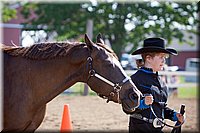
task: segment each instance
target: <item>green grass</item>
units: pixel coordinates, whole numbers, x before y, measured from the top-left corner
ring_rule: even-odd
[[[181,98],[197,98],[198,96],[198,92],[197,87],[193,87],[189,88],[178,88],[178,97]]]
[[[178,97],[181,98],[197,98],[198,97],[199,89],[198,91],[198,86],[194,87],[188,87],[190,88],[186,87],[179,87],[178,90]],[[180,76],[179,78],[179,82],[181,83],[185,83],[185,77],[184,76]]]
[[[70,93],[65,93],[63,94],[68,94],[72,96],[79,95],[83,95],[84,89],[84,83],[79,82],[75,84],[68,89],[67,88],[67,92],[68,92]],[[88,91],[89,95],[98,95],[96,93],[89,88],[88,87],[89,90]]]

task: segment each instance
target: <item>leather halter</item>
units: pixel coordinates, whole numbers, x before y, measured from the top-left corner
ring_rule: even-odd
[[[107,103],[109,102],[111,98],[109,97],[113,97],[117,92],[118,96],[118,103],[120,103],[119,95],[119,91],[120,92],[122,87],[126,82],[130,80],[129,76],[128,78],[127,76],[126,78],[121,81],[123,82],[118,83],[114,83],[111,81],[105,78],[96,72],[93,68],[92,62],[93,60],[91,56],[90,55],[87,59],[87,61],[89,68],[89,76],[87,82],[88,84],[88,82],[91,77],[95,77],[108,84],[113,87],[113,91],[110,92],[109,96],[106,96],[102,94],[99,94],[97,93],[99,96],[105,99],[107,99]]]

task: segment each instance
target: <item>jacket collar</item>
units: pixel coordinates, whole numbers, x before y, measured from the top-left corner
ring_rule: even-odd
[[[158,75],[158,72],[154,73],[152,68],[142,67],[138,70],[140,70],[146,73]]]

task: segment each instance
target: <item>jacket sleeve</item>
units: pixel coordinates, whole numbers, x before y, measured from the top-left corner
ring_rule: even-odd
[[[140,100],[140,104],[138,108],[139,109],[141,110],[149,108],[150,106],[145,104],[145,99],[141,99],[143,100]]]
[[[176,112],[168,107],[165,107],[164,110],[164,117],[165,119],[169,119],[173,121],[177,120],[176,116]]]

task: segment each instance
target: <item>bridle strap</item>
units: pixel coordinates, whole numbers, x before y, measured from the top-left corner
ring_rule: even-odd
[[[114,93],[118,93],[120,92],[122,87],[126,82],[130,80],[130,79],[127,75],[125,79],[123,79],[123,81],[119,83],[113,83],[113,82],[109,80],[97,73],[96,72],[93,68],[92,63],[92,58],[90,55],[87,59],[89,66],[89,76],[87,81],[88,83],[88,81],[91,77],[95,77],[99,79],[109,85],[113,87],[114,89],[114,91],[109,94],[112,95]],[[107,103],[109,101],[109,97],[108,99]],[[119,102],[119,98],[118,96],[118,100]]]
[[[127,82],[127,81],[131,78],[127,77],[120,83],[122,84],[116,83],[114,83],[105,78],[97,73],[92,74],[94,75],[90,75],[93,76],[99,79],[113,87],[117,89],[117,87],[122,87],[123,84]]]
[[[96,73],[94,75],[90,75],[96,77],[101,80],[113,87],[116,85],[110,81],[102,76]]]
[[[130,78],[126,76],[126,78],[120,83],[113,83],[113,82],[109,80],[97,73],[96,72],[93,68],[92,63],[92,57],[89,56],[87,59],[87,60],[89,64],[89,70],[90,68],[89,72],[89,76],[88,81],[90,77],[95,77],[101,80],[106,83],[115,88],[119,87],[123,87],[121,86],[128,81],[129,79],[130,81]]]

